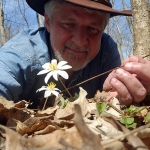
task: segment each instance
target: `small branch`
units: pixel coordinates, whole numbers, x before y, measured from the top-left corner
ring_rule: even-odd
[[[95,76],[83,81],[84,82],[81,82],[71,87],[65,89],[68,90],[69,90],[76,87],[81,85],[82,84],[94,79],[104,75],[113,71],[114,70],[119,69],[117,68],[121,68],[124,66],[119,66],[121,67],[117,67],[113,69],[112,69],[100,74]],[[144,56],[141,58],[145,58],[149,56],[150,56],[150,54]],[[63,90],[61,93],[64,92]]]
[[[149,128],[150,127],[150,123],[148,124],[147,124],[138,128],[135,129],[129,132],[122,135],[117,136],[115,139],[111,139],[107,141],[105,141],[101,144],[104,146],[105,149],[105,145],[109,144],[121,139],[126,137],[127,136],[128,136],[137,132],[139,132],[144,129],[147,128]],[[115,119],[114,118],[114,120],[115,120]]]
[[[83,81],[84,82],[81,82],[71,87],[67,88],[68,90],[76,87],[81,85],[82,84],[94,79],[101,76],[111,72],[116,69],[120,68],[121,67],[117,67],[115,68],[110,70],[95,76]],[[64,92],[63,90],[62,92]]]
[[[109,102],[109,100],[105,102],[107,103],[107,104],[115,110],[122,115],[124,115],[124,113],[116,107]]]
[[[71,98],[74,98],[72,96],[64,84],[59,76],[58,77],[58,78],[61,83],[65,89],[67,93],[68,93]]]

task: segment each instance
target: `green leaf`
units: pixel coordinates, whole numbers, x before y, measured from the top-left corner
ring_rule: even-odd
[[[130,118],[124,117],[123,116],[122,120],[120,120],[121,123],[125,125],[130,125],[134,122],[134,118],[132,118],[128,117]]]
[[[76,100],[77,98],[78,100],[79,94],[75,93],[74,95],[75,96],[71,98],[71,96],[68,100],[71,102],[72,102]]]
[[[134,124],[128,125],[128,128],[132,128],[136,127],[137,123],[132,123]]]
[[[96,107],[99,114],[99,115],[104,111],[107,106],[107,103],[101,103],[103,104],[96,103]]]
[[[134,118],[126,118],[126,121],[128,125],[132,124],[134,122]]]
[[[75,93],[74,96],[74,98],[75,100],[79,98],[79,94]]]
[[[61,109],[65,108],[68,102],[68,100],[66,100],[62,97],[60,97],[61,104],[60,107]]]
[[[146,122],[150,122],[150,114],[149,114],[145,116],[144,119]]]

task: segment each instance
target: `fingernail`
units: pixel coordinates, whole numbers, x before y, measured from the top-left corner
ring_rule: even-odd
[[[116,83],[117,79],[116,81],[116,78],[112,78],[110,81],[110,83]]]
[[[132,63],[126,63],[124,67],[126,70],[131,70],[132,68]]]
[[[123,73],[123,71],[120,67],[119,69],[117,69],[115,73],[119,75]]]

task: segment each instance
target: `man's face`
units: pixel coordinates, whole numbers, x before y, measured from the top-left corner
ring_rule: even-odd
[[[91,11],[89,12],[86,10],[84,8],[69,4],[68,5],[67,3],[60,6],[59,9],[54,11],[52,20],[49,19],[47,15],[45,15],[46,28],[50,34],[50,40],[52,48],[56,57],[59,61],[64,60],[68,62],[68,64],[72,66],[72,71],[76,71],[86,66],[88,62],[90,62],[97,54],[100,49],[101,43],[101,38],[103,31],[105,27],[105,17],[100,14],[99,14],[95,11]]]

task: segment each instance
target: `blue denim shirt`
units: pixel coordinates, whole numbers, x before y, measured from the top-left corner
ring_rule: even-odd
[[[36,93],[37,89],[41,88],[44,84],[44,79],[45,75],[37,75],[38,71],[42,70],[42,65],[47,62],[51,61],[54,57],[51,47],[49,43],[49,35],[44,27],[36,30],[30,29],[21,31],[20,33],[6,43],[0,50],[0,95],[10,100],[14,100],[16,102],[23,99],[32,101],[38,104],[38,98],[45,96],[41,92]],[[99,74],[121,65],[120,57],[117,48],[116,44],[109,35],[103,33],[101,41],[101,47],[99,52],[95,58],[83,69],[75,72],[73,80],[70,82],[69,87],[74,85]],[[94,95],[98,89],[101,90],[105,79],[106,79],[107,75],[105,75],[87,82],[81,85],[88,93],[87,97],[89,98],[94,96]],[[72,94],[79,91],[79,86],[70,90]],[[63,87],[58,87],[61,88],[63,91]]]

